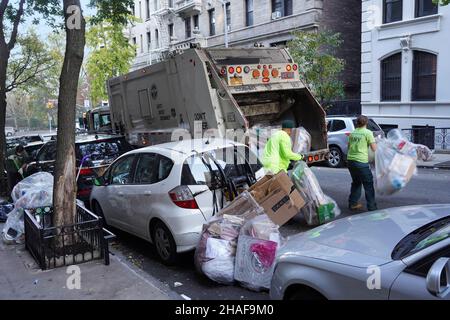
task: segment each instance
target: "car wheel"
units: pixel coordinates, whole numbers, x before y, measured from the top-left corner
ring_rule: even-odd
[[[98,202],[94,200],[93,203],[93,208],[92,208],[95,214],[103,219],[103,222],[105,227],[108,226],[107,222],[102,209],[99,203]]]
[[[342,166],[344,161],[342,151],[337,147],[330,147],[330,152],[328,160],[328,163],[329,167],[336,168],[340,167]]]
[[[156,248],[157,253],[161,260],[166,264],[171,265],[175,263],[177,259],[177,249],[176,244],[171,233],[167,227],[162,222],[158,221],[154,226],[152,232],[152,239],[154,244]]]
[[[11,137],[12,135],[13,134],[9,132],[5,135],[8,137]]]

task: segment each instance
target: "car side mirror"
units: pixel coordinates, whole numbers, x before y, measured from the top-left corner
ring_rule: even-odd
[[[442,257],[444,258],[440,258],[434,262],[429,271],[426,278],[426,283],[428,291],[434,295],[438,297],[442,298],[450,294],[450,258],[446,257]]]

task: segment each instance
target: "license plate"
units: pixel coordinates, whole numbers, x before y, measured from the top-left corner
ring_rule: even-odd
[[[281,78],[284,79],[294,79],[295,77],[295,76],[294,72],[282,72],[281,74]]]
[[[230,79],[230,85],[242,85],[243,83],[243,79],[240,77],[233,77],[231,78]]]

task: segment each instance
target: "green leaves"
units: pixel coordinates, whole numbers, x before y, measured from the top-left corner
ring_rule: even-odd
[[[99,24],[92,24],[92,20],[89,20],[90,26],[86,36],[87,38],[87,47],[91,50],[86,63],[86,69],[90,83],[90,96],[94,104],[107,99],[106,82],[108,79],[128,72],[135,56],[135,47],[129,43],[128,39],[124,35],[124,31],[125,26],[120,24],[113,24],[112,19]]]
[[[326,30],[319,32],[308,32],[300,31],[294,33],[295,38],[288,44],[289,50],[295,61],[299,66],[300,77],[315,95],[325,109],[329,107],[330,102],[344,96],[343,84],[339,77],[344,68],[344,60],[336,57],[336,51],[342,44],[339,33],[332,33]]]
[[[433,0],[433,3],[442,5],[443,6],[450,4],[450,0]]]

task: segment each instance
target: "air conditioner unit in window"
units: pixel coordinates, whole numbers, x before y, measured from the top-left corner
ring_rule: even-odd
[[[282,17],[281,13],[280,11],[276,11],[272,13],[272,20],[278,19]]]

